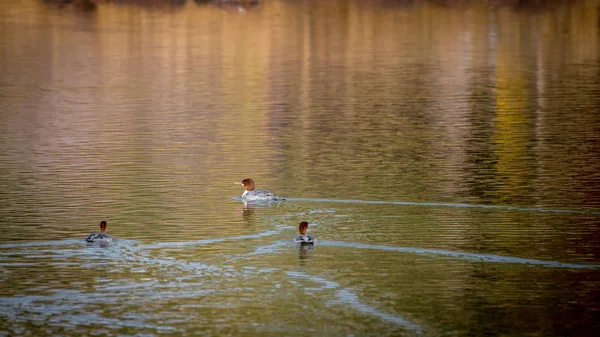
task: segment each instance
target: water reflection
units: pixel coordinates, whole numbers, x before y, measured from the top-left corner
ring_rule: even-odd
[[[298,246],[299,258],[300,263],[309,263],[312,256],[310,254],[312,249],[313,250],[314,249],[314,245],[302,244],[295,244]]]
[[[253,204],[248,205],[247,203],[244,203],[244,205],[242,208],[242,217],[245,221],[249,222],[249,221],[253,220],[254,215],[256,206],[252,205]]]

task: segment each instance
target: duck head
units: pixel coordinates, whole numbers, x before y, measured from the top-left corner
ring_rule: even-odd
[[[299,223],[299,227],[298,228],[300,235],[306,235],[307,231],[307,229],[309,225],[306,221],[303,221]]]
[[[243,185],[245,189],[245,191],[243,195],[242,196],[251,191],[255,190],[255,185],[254,181],[250,178],[246,178],[240,182],[233,182],[236,184]]]

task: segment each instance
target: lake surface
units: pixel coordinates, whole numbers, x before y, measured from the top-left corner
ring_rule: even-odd
[[[10,0],[0,3],[0,336],[226,336],[600,336],[600,1],[532,1],[521,5],[498,1],[312,1],[266,0],[253,7],[219,6],[194,2],[115,0],[90,7],[33,0]],[[258,185],[287,199],[283,202],[259,207],[240,202],[241,187],[232,183],[251,176]],[[83,240],[105,219],[115,240],[107,247],[87,246]],[[318,242],[313,248],[293,245],[299,221],[307,221]]]

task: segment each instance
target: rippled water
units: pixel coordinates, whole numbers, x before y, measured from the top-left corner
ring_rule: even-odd
[[[30,0],[1,2],[0,8],[0,336],[152,335],[483,336],[597,336],[600,326],[600,1],[302,1],[266,0],[255,6],[219,6],[198,1],[124,0],[98,1],[96,6]],[[238,180],[252,176],[259,186],[286,198],[284,202],[260,207],[241,203]],[[106,220],[114,240],[108,247],[86,246],[84,239],[102,220]],[[293,245],[298,222],[306,220],[318,242],[313,248]]]

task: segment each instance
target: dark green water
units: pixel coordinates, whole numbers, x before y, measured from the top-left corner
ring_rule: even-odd
[[[298,336],[598,336],[600,328],[600,1],[545,2],[545,6],[500,4],[482,1],[265,1],[254,7],[200,5],[194,2],[116,0],[98,3],[95,9],[33,0],[2,1],[0,8],[0,336],[184,336],[189,335]],[[253,207],[240,202],[241,188],[232,183],[247,177],[288,200],[268,207]],[[102,220],[106,220],[115,241],[106,248],[85,246],[84,239]],[[318,241],[313,249],[298,248],[291,241],[303,219]]]

